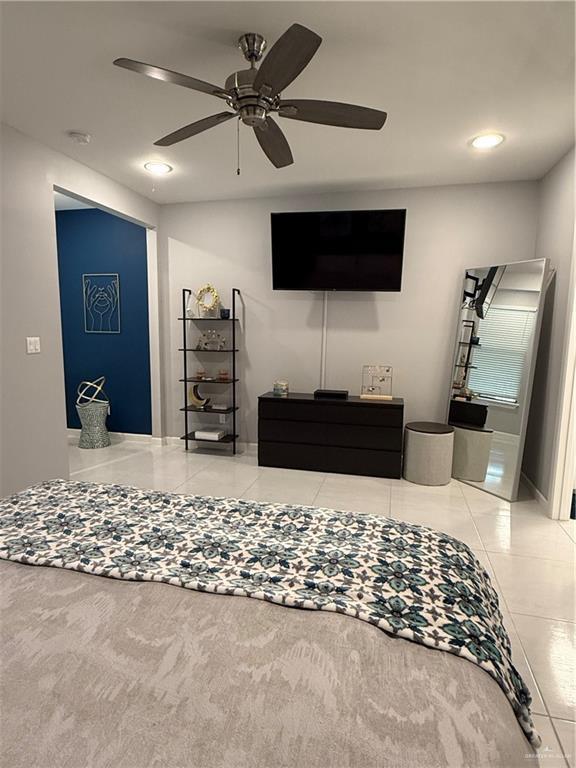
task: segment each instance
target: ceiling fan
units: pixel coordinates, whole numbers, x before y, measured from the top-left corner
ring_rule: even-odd
[[[255,65],[261,59],[266,47],[266,40],[259,33],[248,33],[241,36],[238,45],[251,68],[235,72],[227,78],[224,88],[166,69],[126,58],[115,59],[115,65],[150,77],[212,95],[225,101],[231,111],[223,111],[182,127],[155,142],[156,146],[170,146],[237,116],[247,125],[252,127],[261,148],[276,168],[284,167],[293,163],[293,157],[286,137],[271,115],[313,123],[351,128],[379,130],[384,124],[388,113],[378,110],[339,102],[303,99],[281,99],[281,93],[308,65],[322,41],[320,36],[300,24],[293,24],[274,44],[259,68]]]

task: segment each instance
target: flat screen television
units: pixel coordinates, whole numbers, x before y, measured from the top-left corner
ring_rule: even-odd
[[[401,291],[401,285],[406,213],[405,209],[371,210],[271,213],[273,285],[274,290],[363,291]]]

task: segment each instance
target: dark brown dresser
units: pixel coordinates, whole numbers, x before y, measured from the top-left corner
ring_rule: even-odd
[[[353,395],[346,400],[314,399],[313,394],[295,393],[280,397],[267,393],[259,397],[258,420],[258,458],[260,466],[267,466],[394,478],[401,478],[403,433],[403,399],[397,398],[387,401],[369,401]]]

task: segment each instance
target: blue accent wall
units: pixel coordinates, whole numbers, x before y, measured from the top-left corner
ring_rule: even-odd
[[[111,402],[111,413],[107,421],[108,430],[116,432],[151,434],[151,399],[146,232],[144,228],[97,209],[83,210],[56,211],[56,222],[66,395],[67,422],[69,428],[79,428],[80,424],[75,407],[78,385],[83,380],[93,380],[102,375],[106,377],[105,390]],[[119,273],[120,333],[86,333],[82,276],[89,273]]]

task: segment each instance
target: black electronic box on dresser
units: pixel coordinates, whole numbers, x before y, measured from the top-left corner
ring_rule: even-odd
[[[294,393],[281,397],[270,392],[259,397],[258,424],[258,459],[260,465],[267,466],[394,478],[400,478],[402,469],[403,416],[404,403],[401,398],[375,401],[352,396],[347,399],[315,399],[313,394]]]

